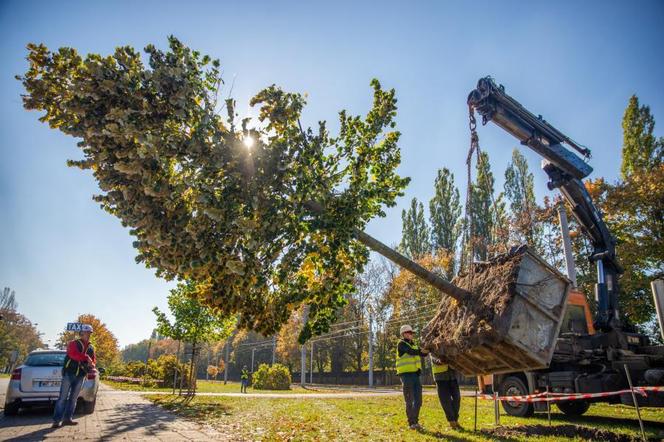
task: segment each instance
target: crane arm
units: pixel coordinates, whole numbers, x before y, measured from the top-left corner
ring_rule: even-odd
[[[620,327],[618,316],[618,276],[623,270],[619,263],[615,254],[615,240],[609,231],[591,197],[581,180],[589,175],[593,169],[569,149],[566,145],[575,150],[586,158],[590,158],[590,150],[576,142],[552,126],[540,116],[535,116],[514,99],[505,93],[504,87],[497,85],[490,76],[479,80],[477,87],[468,95],[468,105],[482,116],[482,123],[493,122],[546,159],[543,168],[549,177],[548,189],[558,188],[569,206],[573,215],[592,244],[594,249],[589,259],[597,265],[597,283],[595,287],[598,310],[595,323],[598,328],[607,330]]]

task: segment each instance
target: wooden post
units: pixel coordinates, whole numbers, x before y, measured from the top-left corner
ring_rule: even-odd
[[[645,434],[643,422],[640,414],[640,410],[638,402],[636,398],[632,382],[631,377],[627,364],[624,364],[624,367],[629,385],[631,393],[633,400],[634,406],[636,409],[638,419],[640,427],[641,434],[644,441],[648,441]]]
[[[224,382],[225,386],[227,384],[228,376],[229,356],[229,354],[230,338],[227,338],[226,342],[225,351],[224,378]]]
[[[546,400],[547,407],[548,425],[551,426],[551,411],[550,402],[548,401],[549,395],[549,388],[547,384],[546,391],[546,396],[547,402]]]
[[[498,426],[500,425],[500,413],[499,408],[498,393],[496,389],[495,376],[492,375],[492,385],[494,400],[494,415],[495,425]]]
[[[477,382],[475,388],[474,407],[474,432],[478,431],[477,430],[477,415],[478,395],[478,389]]]
[[[306,348],[303,343],[301,346],[301,387],[305,387],[306,381]],[[302,323],[304,327],[308,320],[309,310],[309,305],[305,305],[303,313],[303,319]],[[274,355],[273,357],[273,364],[274,362]]]
[[[368,356],[369,360],[368,373],[368,383],[369,387],[373,387],[374,382],[373,363],[374,363],[373,358],[374,358],[373,351],[373,316],[371,312],[369,315],[369,321],[368,328],[369,326],[368,341]]]
[[[179,355],[181,342],[182,341],[178,340],[178,344],[176,352],[176,365],[174,370],[173,383],[173,394],[175,394],[177,380],[177,376],[179,368],[180,368],[179,363]]]

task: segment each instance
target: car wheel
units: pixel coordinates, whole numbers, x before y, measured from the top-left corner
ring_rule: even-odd
[[[590,403],[583,401],[571,401],[569,402],[561,402],[557,403],[557,407],[566,415],[571,416],[580,416],[584,414],[590,407]]]
[[[10,403],[12,404],[5,404],[4,409],[4,415],[7,416],[13,416],[17,414],[20,408],[19,404],[15,403]]]
[[[82,412],[85,414],[91,414],[94,412],[96,404],[96,397],[94,400],[90,402],[86,401],[83,401],[81,405],[82,405]]]
[[[524,382],[519,377],[513,376],[509,376],[500,384],[499,391],[499,396],[522,396],[528,394],[528,390]],[[511,416],[524,417],[532,416],[534,412],[533,404],[521,402],[501,401],[504,410]]]

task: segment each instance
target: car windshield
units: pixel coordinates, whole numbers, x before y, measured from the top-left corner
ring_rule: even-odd
[[[28,356],[25,365],[30,366],[63,366],[64,363],[65,353],[36,353]]]

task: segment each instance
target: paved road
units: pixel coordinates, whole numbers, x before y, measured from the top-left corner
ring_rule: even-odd
[[[44,440],[155,440],[175,441],[188,440],[232,440],[232,435],[222,433],[217,430],[182,419],[151,403],[137,394],[120,394],[116,391],[102,385],[99,392],[95,412],[91,415],[74,416],[80,425],[51,429],[52,409],[45,408],[23,411],[14,417],[0,416],[0,441],[11,440],[31,441]],[[0,382],[0,407],[4,406],[4,398],[8,380],[4,377]]]

